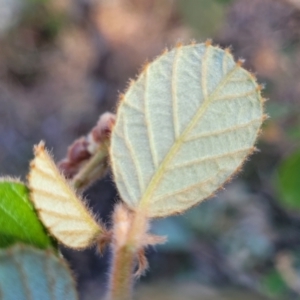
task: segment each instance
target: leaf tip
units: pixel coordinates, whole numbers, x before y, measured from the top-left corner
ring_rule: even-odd
[[[44,141],[40,141],[39,144],[35,145],[34,148],[34,154],[37,155],[38,155],[45,150],[45,143]]]

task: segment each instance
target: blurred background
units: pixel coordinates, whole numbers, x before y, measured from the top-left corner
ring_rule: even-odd
[[[108,110],[114,112],[118,96],[125,88],[130,77],[134,77],[147,59],[151,61],[166,47],[172,47],[178,41],[189,43],[192,38],[201,43],[210,37],[223,47],[231,46],[236,58],[246,58],[246,68],[256,73],[260,82],[266,85],[264,96],[270,99],[265,106],[270,118],[265,124],[257,146],[261,151],[253,155],[241,174],[230,183],[217,197],[204,202],[181,216],[158,220],[153,223],[152,232],[169,236],[169,243],[148,251],[151,269],[137,286],[137,299],[245,300],[256,299],[300,299],[300,0],[4,0],[0,0],[0,174],[25,177],[34,144],[44,139],[58,161],[65,156],[68,145],[75,139],[87,133],[95,124],[100,114]],[[62,249],[77,279],[82,300],[99,300],[107,285],[108,264],[110,260],[109,250],[102,258],[95,254],[95,248],[82,252]],[[104,179],[96,183],[85,193],[95,212],[108,222],[112,207],[118,198],[110,174]]]

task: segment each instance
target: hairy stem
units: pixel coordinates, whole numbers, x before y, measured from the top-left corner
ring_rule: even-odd
[[[113,218],[114,223],[113,230],[113,240],[112,244],[113,252],[113,258],[110,282],[109,300],[132,300],[132,289],[134,281],[134,277],[133,273],[137,260],[138,251],[144,247],[144,242],[147,232],[148,219],[146,217],[143,213],[135,212],[131,212],[122,204],[116,207]]]
[[[136,252],[131,249],[127,246],[124,246],[114,252],[113,263],[110,281],[110,291],[109,300],[132,300],[133,275]]]

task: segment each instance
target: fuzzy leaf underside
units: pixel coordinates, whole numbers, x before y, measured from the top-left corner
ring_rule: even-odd
[[[0,180],[0,247],[6,247],[17,242],[21,242],[35,246],[39,248],[46,248],[51,246],[51,241],[37,215],[29,198],[29,192],[26,186],[23,183],[4,178]]]
[[[48,250],[43,251],[26,246],[17,245],[12,248],[0,251],[0,300],[74,300],[78,299],[73,279],[68,268],[64,262]]]
[[[164,216],[181,212],[208,197],[233,175],[252,151],[263,117],[263,110],[260,89],[253,76],[234,61],[230,53],[214,46],[203,44],[178,47],[161,56],[145,68],[137,80],[129,87],[118,108],[116,124],[112,133],[111,144],[111,158],[114,177],[122,199],[134,210],[141,209],[151,217]]]
[[[31,164],[30,172],[28,177],[29,185],[31,192],[31,198],[38,213],[40,218],[51,234],[59,241],[65,245],[72,248],[81,249],[85,248],[91,245],[103,230],[100,226],[94,219],[81,200],[65,179],[60,173],[52,159],[44,147],[44,143],[40,143],[35,149],[35,157]]]

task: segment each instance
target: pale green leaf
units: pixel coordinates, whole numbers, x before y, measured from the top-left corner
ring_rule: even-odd
[[[100,224],[96,222],[92,215],[84,204],[83,201],[69,184],[57,168],[53,160],[46,150],[42,141],[35,149],[35,157],[31,164],[30,172],[28,177],[29,187],[31,191],[31,199],[37,211],[40,218],[49,231],[58,241],[71,248],[82,249],[92,245],[105,230]]]
[[[66,264],[49,250],[43,251],[27,246],[16,245],[13,248],[0,251],[0,300],[74,300],[78,299],[75,287],[74,281]]]
[[[236,63],[230,53],[208,43],[178,47],[160,57],[146,67],[135,83],[130,86],[118,108],[116,124],[113,131],[111,141],[111,161],[116,184],[122,198],[132,210],[142,210],[150,217],[163,216],[181,212],[210,196],[228,180],[238,169],[246,158],[254,149],[254,145],[263,117],[263,108],[260,89],[253,75],[242,68],[240,63]]]

